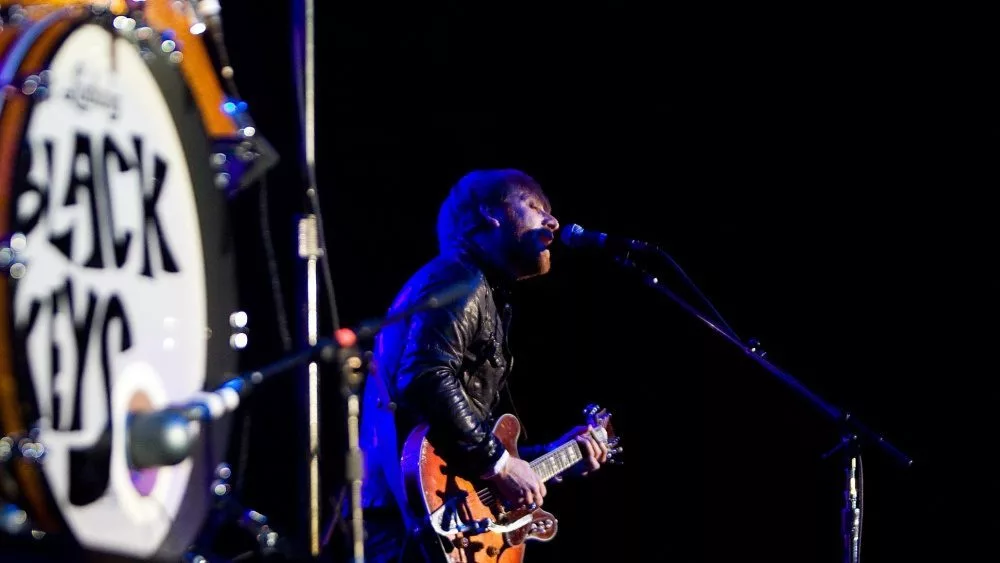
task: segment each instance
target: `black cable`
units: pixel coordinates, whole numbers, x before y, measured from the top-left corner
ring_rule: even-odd
[[[671,265],[680,275],[686,284],[712,312],[716,318],[735,340],[742,342],[735,331],[724,318],[704,293],[698,287],[676,261],[665,251],[657,247],[656,249],[657,253],[668,261]]]
[[[264,247],[270,278],[276,314],[278,318],[278,328],[285,352],[291,352],[293,344],[283,300],[283,295],[274,249],[270,226],[268,203],[268,187],[265,175],[261,180],[259,200],[259,206],[262,242]]]

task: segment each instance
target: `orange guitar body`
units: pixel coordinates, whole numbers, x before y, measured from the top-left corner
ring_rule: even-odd
[[[523,561],[527,540],[549,541],[557,532],[557,521],[553,515],[543,510],[526,507],[505,510],[481,481],[470,479],[454,472],[426,438],[427,427],[422,425],[413,431],[404,445],[401,461],[408,500],[413,511],[424,518],[428,517],[436,529],[435,535],[440,545],[442,560],[451,563],[519,563]],[[520,432],[520,424],[516,417],[506,414],[499,418],[493,432],[512,456],[517,456],[516,442]],[[476,525],[490,521],[490,527],[484,531]]]

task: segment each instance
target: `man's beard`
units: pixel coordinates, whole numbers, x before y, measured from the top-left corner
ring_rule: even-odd
[[[515,268],[515,272],[519,280],[546,274],[551,270],[551,261],[550,252],[547,248],[539,251],[537,239],[528,235],[510,249],[508,253],[511,263]]]

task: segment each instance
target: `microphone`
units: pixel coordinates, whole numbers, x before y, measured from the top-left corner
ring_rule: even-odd
[[[401,321],[418,312],[439,308],[466,297],[474,291],[477,280],[473,278],[455,284],[428,296],[404,310],[388,317],[362,324],[357,332],[343,327],[335,332],[332,339],[323,338],[314,346],[284,358],[257,370],[243,373],[231,378],[211,392],[203,391],[194,394],[189,401],[151,412],[138,412],[130,414],[127,419],[126,454],[130,468],[139,469],[175,465],[188,458],[199,440],[201,429],[199,423],[217,420],[238,409],[241,402],[257,385],[267,378],[318,358],[325,362],[334,361],[339,350],[353,352],[360,340],[368,340],[388,324]]]
[[[642,251],[655,250],[655,246],[643,241],[611,236],[606,233],[586,230],[578,224],[571,224],[564,227],[561,231],[560,240],[566,246],[579,249],[590,248],[613,251]]]
[[[201,436],[201,423],[215,421],[237,410],[242,401],[256,386],[269,377],[314,360],[332,361],[337,350],[354,349],[359,338],[351,329],[341,328],[335,332],[333,339],[321,338],[317,344],[259,369],[242,373],[230,378],[212,391],[200,391],[192,395],[186,402],[150,412],[137,412],[129,415],[126,422],[126,456],[131,469],[141,469],[179,464],[190,456]]]
[[[127,458],[130,468],[137,469],[175,465],[189,457],[200,436],[200,423],[219,419],[237,409],[242,395],[248,391],[249,383],[244,377],[236,377],[226,382],[215,391],[197,393],[194,399],[184,404],[155,411],[132,413],[127,418]]]
[[[130,468],[139,469],[175,465],[181,462],[190,455],[199,435],[198,429],[192,425],[181,409],[172,408],[164,410],[145,413],[137,413],[129,415],[127,423],[127,460]]]

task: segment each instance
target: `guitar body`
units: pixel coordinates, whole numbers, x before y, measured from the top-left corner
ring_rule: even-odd
[[[439,454],[427,439],[427,426],[421,425],[410,434],[404,445],[401,461],[408,501],[412,510],[426,522],[433,531],[428,530],[424,537],[432,536],[439,548],[429,551],[441,551],[441,561],[451,563],[519,563],[523,561],[526,540],[548,541],[554,537],[557,529],[557,522],[553,515],[540,509],[525,507],[505,509],[495,498],[495,493],[481,480],[457,474]],[[516,442],[520,432],[520,424],[516,417],[506,414],[499,418],[492,431],[503,444],[511,456],[517,456]]]

